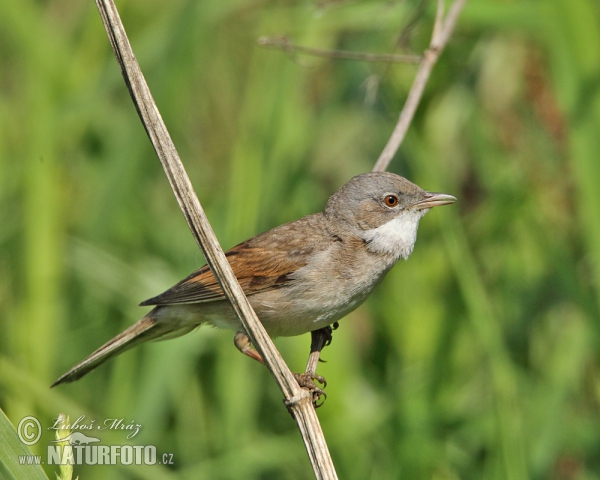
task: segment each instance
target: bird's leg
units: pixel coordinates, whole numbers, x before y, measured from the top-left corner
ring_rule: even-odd
[[[320,360],[320,354],[322,349],[330,344],[332,340],[332,331],[338,328],[339,324],[336,321],[332,326],[328,326],[311,332],[311,349],[305,373],[301,374],[295,374],[296,379],[302,388],[307,388],[313,392],[313,400],[316,408],[321,406],[326,398],[325,392],[314,383],[315,380],[321,384],[325,388],[327,383],[324,377],[316,374],[317,365]],[[323,401],[318,403],[321,396],[323,396]]]
[[[237,331],[234,338],[234,343],[237,349],[244,354],[257,361],[264,364],[264,360],[258,351],[251,346],[251,342],[249,337],[247,333],[243,331]]]
[[[315,384],[315,380],[326,387],[327,383],[324,377],[316,374],[317,365],[320,360],[320,353],[323,348],[331,343],[333,330],[338,328],[338,321],[331,325],[318,330],[311,332],[311,351],[305,373],[302,374],[294,373],[294,376],[301,387],[310,390],[313,396],[313,402],[316,408],[321,406],[326,398],[325,392]],[[237,331],[234,337],[234,343],[237,349],[244,354],[264,365],[264,361],[259,352],[252,347],[250,339],[247,333],[243,331]],[[322,396],[323,401],[319,402]]]

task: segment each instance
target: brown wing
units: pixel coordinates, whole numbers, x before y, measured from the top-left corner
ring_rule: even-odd
[[[267,290],[281,287],[293,281],[292,273],[306,264],[306,259],[309,254],[327,247],[334,240],[324,231],[321,216],[313,215],[291,223],[283,225],[240,244],[230,250],[225,254],[245,294],[250,295]],[[209,267],[205,265],[164,293],[143,302],[139,305],[159,305],[200,303],[221,300],[225,298],[222,291]]]

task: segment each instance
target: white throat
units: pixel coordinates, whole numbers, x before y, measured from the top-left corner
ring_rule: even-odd
[[[401,258],[408,259],[413,250],[417,235],[417,231],[420,219],[427,213],[428,209],[410,210],[402,212],[398,216],[386,223],[376,228],[365,231],[362,237],[367,243],[367,249],[372,252],[377,253],[384,253],[392,255],[395,261]]]

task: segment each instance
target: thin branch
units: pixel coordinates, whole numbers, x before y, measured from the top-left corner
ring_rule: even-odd
[[[440,34],[441,34],[444,20],[444,0],[437,0],[436,16],[435,17],[434,24],[432,32],[432,39],[430,44],[430,48],[432,47],[435,39],[439,38]]]
[[[285,402],[299,427],[317,479],[336,479],[337,477],[321,428],[312,403],[312,395],[298,384],[252,309],[229,265],[195,193],[133,53],[113,0],[96,0],[100,14],[137,111],[160,160],[189,227],[222,289],[250,337],[252,342],[261,354],[269,370],[277,382],[285,398]]]
[[[398,149],[404,138],[422,97],[426,85],[433,68],[451,35],[459,15],[467,0],[455,0],[445,19],[443,15],[444,9],[444,0],[438,0],[435,22],[429,48],[425,52],[397,123],[388,142],[372,170],[378,172],[385,171]]]
[[[361,53],[350,51],[326,49],[320,49],[298,45],[290,42],[288,38],[284,36],[278,37],[260,37],[257,42],[259,46],[274,49],[281,50],[292,54],[296,53],[332,59],[346,59],[363,61],[368,62],[393,63],[400,63],[417,64],[422,60],[422,56],[414,55],[380,54]]]

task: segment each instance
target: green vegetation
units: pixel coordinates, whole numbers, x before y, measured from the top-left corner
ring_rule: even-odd
[[[411,260],[396,266],[368,302],[341,323],[318,371],[329,380],[327,402],[318,412],[341,479],[600,479],[600,160],[600,6],[596,0],[470,0],[433,75],[406,141],[390,168],[428,189],[456,195],[458,204],[433,210],[423,221]],[[57,376],[145,313],[136,303],[161,292],[203,263],[130,101],[93,2],[0,0],[0,405],[15,426],[27,415],[37,416],[46,430],[31,452],[41,456],[56,433],[48,428],[61,411],[73,419],[122,419],[143,425],[138,436],[126,441],[124,431],[102,431],[103,444],[155,445],[158,453],[174,453],[172,466],[75,466],[74,476],[82,479],[309,479],[313,475],[299,436],[266,369],[235,351],[231,333],[205,328],[177,340],[143,345],[71,385],[48,389]],[[266,229],[321,209],[328,196],[353,175],[370,170],[391,132],[416,69],[411,65],[388,65],[295,56],[256,47],[258,36],[284,34],[300,45],[389,54],[398,42],[419,53],[428,45],[433,7],[424,8],[408,34],[399,36],[419,8],[417,2],[284,2],[150,0],[118,2],[137,57],[201,200],[224,248]],[[275,341],[293,370],[303,370],[310,342],[307,336]],[[49,479],[59,468],[45,465]]]

